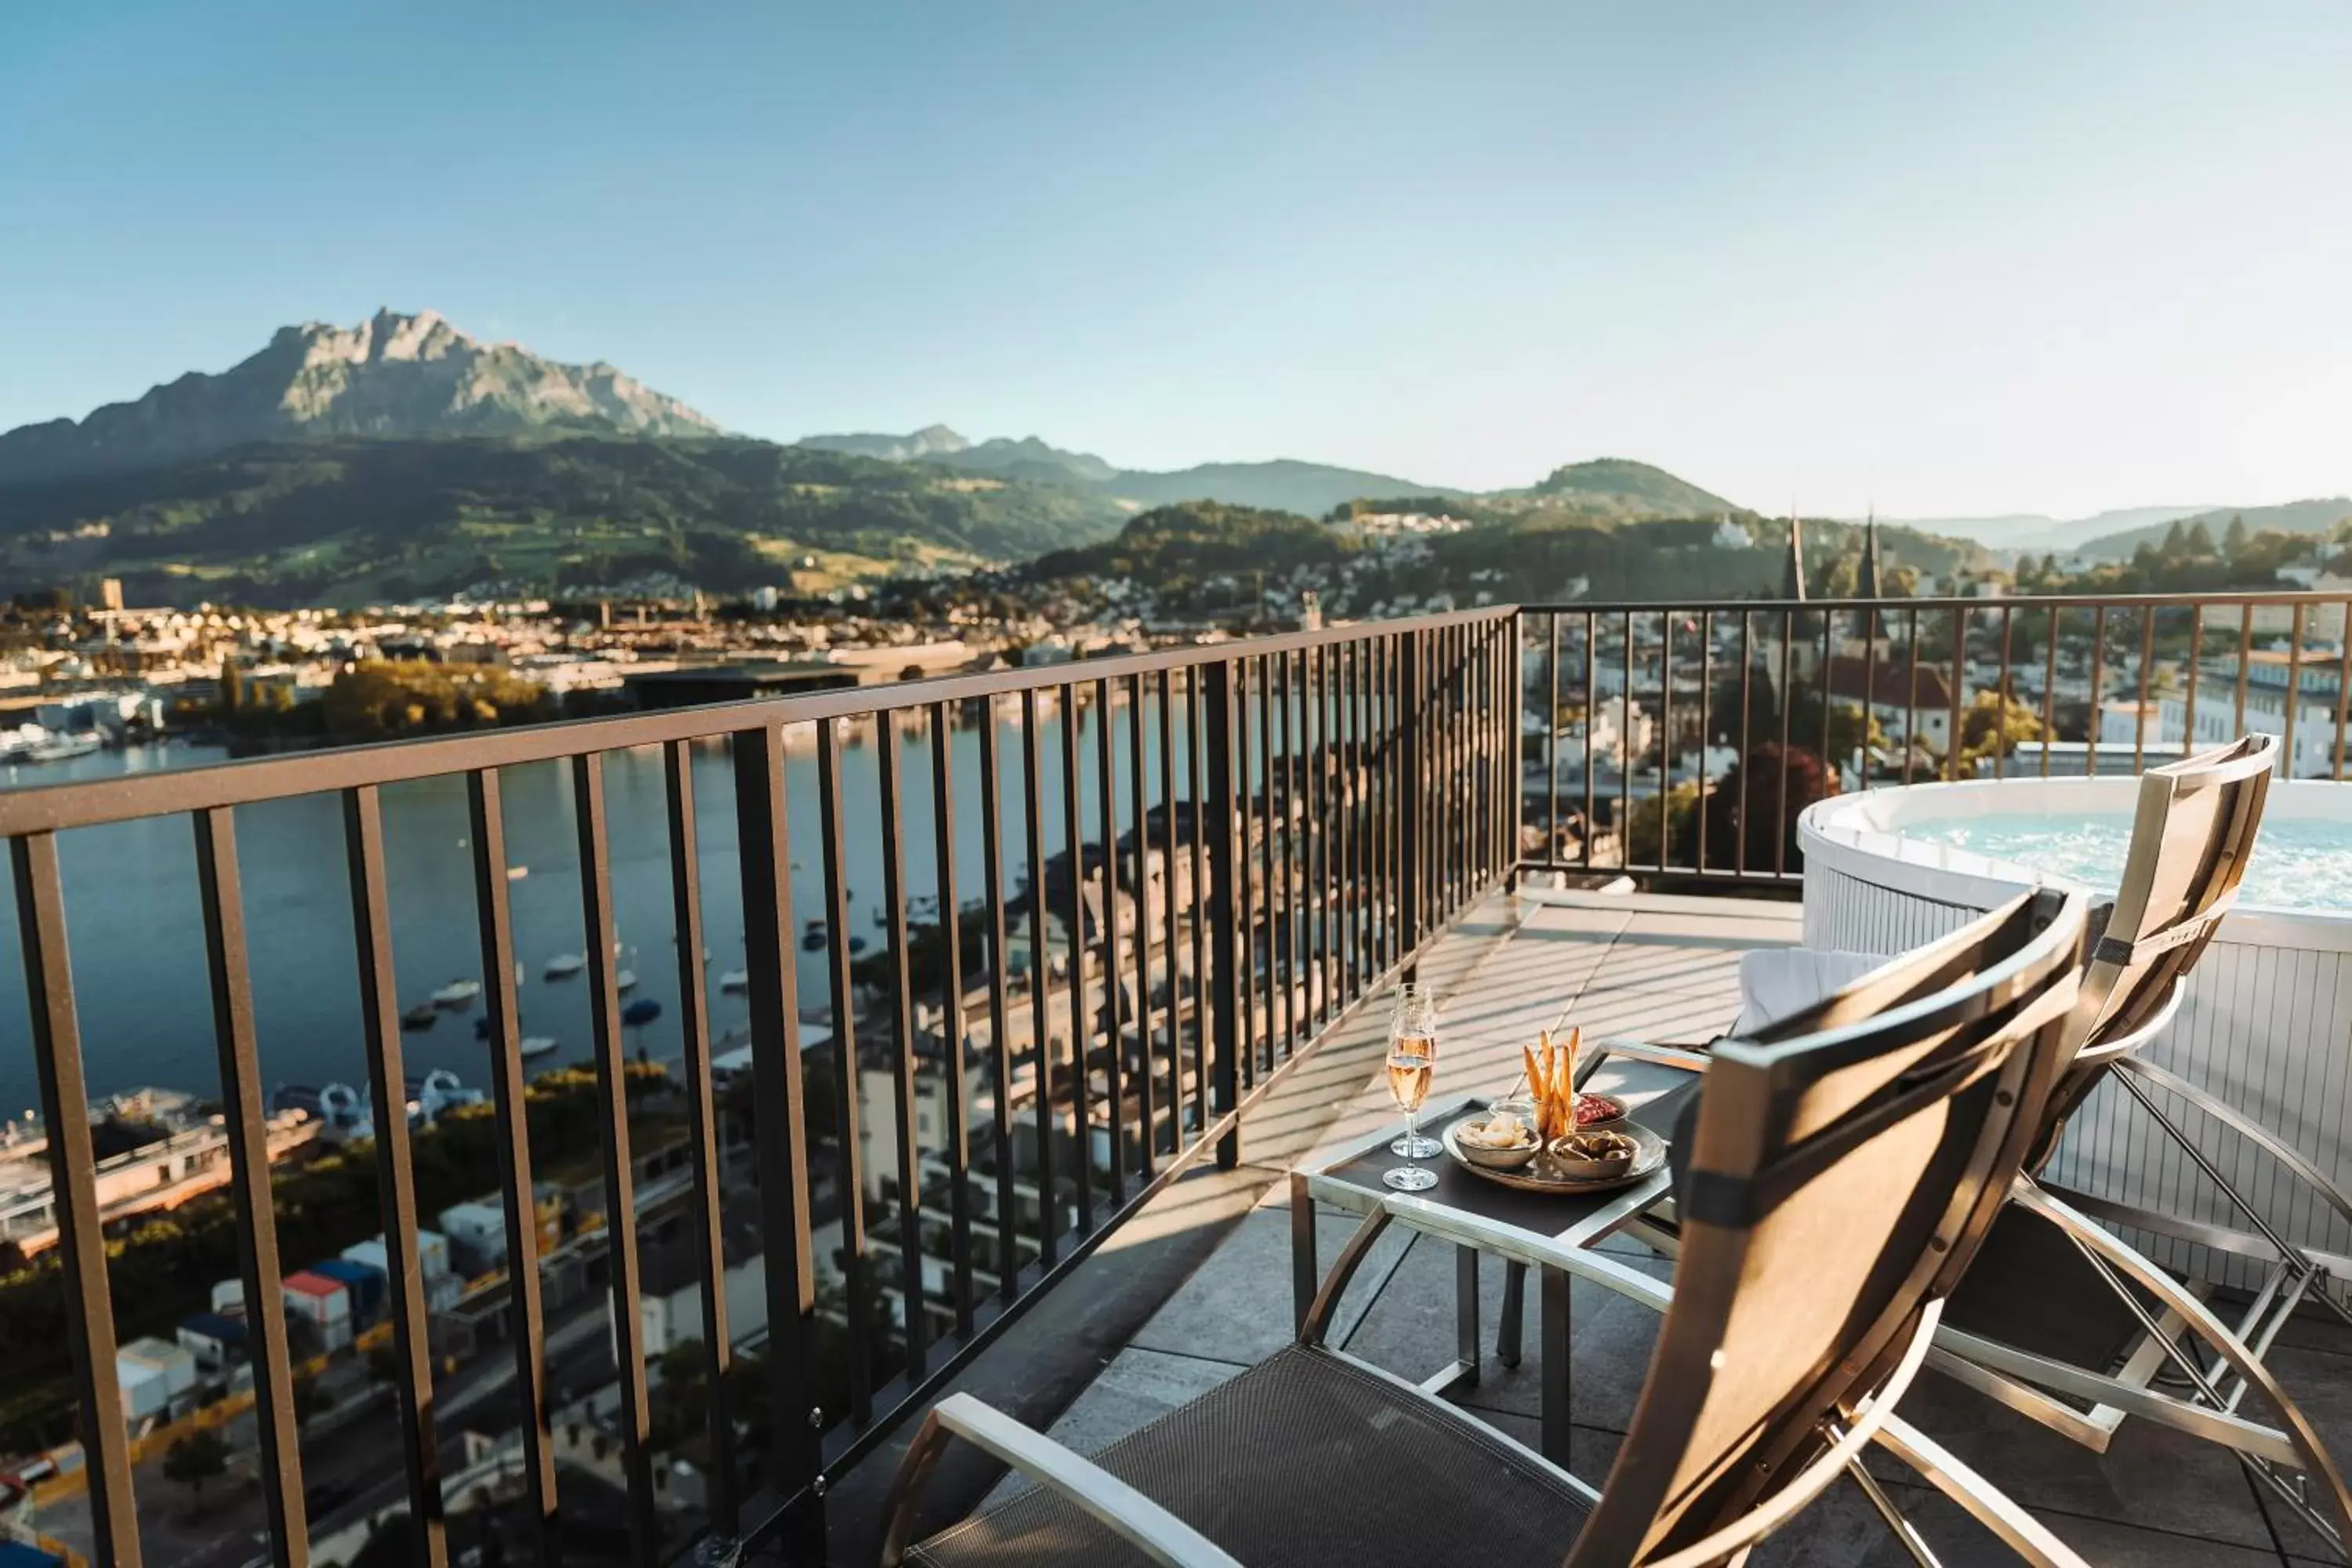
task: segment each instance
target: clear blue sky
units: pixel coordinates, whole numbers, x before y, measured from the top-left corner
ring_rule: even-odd
[[[284,322],[421,307],[562,359],[609,359],[740,431],[772,437],[949,422],[970,436],[1037,434],[1132,467],[1297,455],[1481,488],[1529,482],[1559,462],[1604,454],[1643,458],[1757,508],[1923,515],[2284,500],[2352,489],[2352,14],[2344,4],[1696,5],[1049,4],[568,4],[226,0],[221,4],[0,5],[0,428],[127,397],[188,368],[225,369]]]

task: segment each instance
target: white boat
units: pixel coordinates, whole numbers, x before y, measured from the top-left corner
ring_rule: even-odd
[[[518,1044],[519,1056],[525,1060],[547,1055],[558,1049],[560,1042],[554,1037],[534,1036],[522,1037]]]
[[[585,965],[585,955],[579,953],[562,953],[549,959],[543,968],[544,976],[551,979],[569,976],[579,973]]]
[[[446,1007],[461,1006],[478,996],[482,988],[478,981],[467,979],[456,979],[432,993],[431,999],[436,1005]]]
[[[748,990],[749,979],[747,972],[740,970],[730,970],[722,973],[719,978],[720,991],[730,993]]]
[[[632,969],[622,968],[614,977],[615,990],[620,993],[625,993],[635,988],[638,979]]]
[[[71,759],[97,752],[101,743],[96,732],[60,735],[34,743],[24,754],[24,760],[35,763],[43,763]]]
[[[530,872],[530,868],[526,865],[513,865],[507,868],[505,874],[509,881],[518,881],[526,878]]]

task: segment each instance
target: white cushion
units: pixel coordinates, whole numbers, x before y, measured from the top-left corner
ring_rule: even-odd
[[[1758,949],[1744,954],[1740,965],[1741,1011],[1730,1033],[1744,1037],[1769,1023],[1802,1009],[1892,961],[1885,955],[1790,947]]]

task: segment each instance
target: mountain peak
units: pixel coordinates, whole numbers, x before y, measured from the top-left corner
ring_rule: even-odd
[[[972,445],[966,437],[943,424],[934,424],[903,436],[867,432],[814,435],[803,437],[795,444],[804,448],[837,452],[896,462],[908,462],[948,456],[965,451]]]
[[[1605,500],[1615,505],[1630,504],[1662,516],[1699,517],[1737,510],[1729,502],[1654,466],[1631,459],[1601,458],[1560,466],[1525,493],[1541,498],[1564,498],[1571,501],[1588,498]]]
[[[78,422],[64,418],[0,435],[0,485],[129,471],[203,457],[254,441],[327,436],[388,437],[585,433],[667,436],[716,435],[719,427],[702,415],[602,363],[576,366],[548,360],[512,343],[484,344],[431,310],[404,313],[386,308],[354,326],[315,321],[278,329],[263,350],[220,374],[192,373],[153,388],[135,402],[104,405]]]

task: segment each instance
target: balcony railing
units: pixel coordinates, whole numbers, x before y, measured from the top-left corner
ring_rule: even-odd
[[[709,1495],[695,1529],[815,1556],[827,1488],[1159,1189],[1200,1158],[1236,1163],[1241,1113],[1513,867],[1514,612],[1503,608],[1024,670],[224,764],[0,794],[0,834],[9,844],[97,1554],[110,1563],[141,1561],[58,836],[141,818],[185,817],[193,837],[257,1415],[262,1521],[276,1563],[304,1564],[310,1550],[236,829],[238,808],[310,795],[338,796],[367,1064],[405,1502],[423,1562],[449,1561],[439,1445],[387,876],[386,790],[434,778],[462,778],[487,1033],[524,1501],[550,1562],[559,1529],[553,1422],[509,893],[506,770],[566,769],[576,835],[626,1518],[633,1561],[667,1562],[684,1544],[657,1498],[606,783],[609,753],[658,748],[665,790],[694,1263],[703,1310]],[[750,1412],[727,1394],[744,1380],[728,1327],[720,1119],[709,1026],[697,747],[726,749],[749,987],[753,1177],[767,1331]],[[805,924],[823,933],[831,1070],[812,1073],[793,949]],[[851,877],[881,880],[887,934],[878,982],[849,941]],[[866,1209],[883,1185],[860,1169],[869,1118],[887,1125],[895,1157],[887,1247]],[[852,864],[845,825],[853,792],[879,792],[879,864]],[[814,748],[814,828],[788,813],[787,752]],[[801,859],[822,867],[814,908],[793,895]],[[924,1136],[919,1104],[943,1085],[943,1129]],[[929,847],[930,886],[909,884],[908,847]],[[981,886],[960,886],[976,811]],[[954,735],[977,730],[977,768],[958,767]],[[819,1290],[837,1228],[839,1300]],[[945,1211],[945,1258],[924,1223]],[[930,939],[908,907],[929,895]]]
[[[2218,726],[2263,728],[2266,691],[2300,772],[2343,775],[2349,601],[2310,594],[1510,606],[1029,669],[278,758],[0,794],[0,837],[8,840],[98,1556],[140,1561],[58,836],[142,818],[184,817],[191,826],[253,1367],[264,1522],[276,1563],[302,1565],[310,1553],[236,833],[238,808],[307,795],[337,798],[368,1073],[405,1501],[425,1562],[449,1561],[393,941],[383,792],[434,778],[462,779],[485,1015],[524,1506],[551,1562],[558,1531],[555,1448],[509,879],[507,770],[562,769],[576,835],[626,1521],[635,1561],[668,1561],[683,1543],[657,1493],[606,786],[609,754],[659,752],[676,963],[691,1250],[702,1308],[709,1494],[689,1528],[817,1557],[827,1489],[1150,1197],[1199,1159],[1236,1163],[1241,1113],[1486,892],[1526,871],[1618,871],[1710,882],[1792,884],[1790,821],[1814,784],[2146,767]],[[703,793],[694,756],[723,747],[750,1002],[750,1177],[767,1328],[756,1355],[730,1342],[720,1100],[707,996]],[[850,940],[852,877],[883,885],[884,949],[861,964]],[[824,1044],[805,1044],[796,946],[806,927],[822,948]],[[853,856],[845,822],[866,790],[879,801],[878,865]],[[792,813],[786,756],[814,758],[814,824]],[[2129,737],[2100,731],[2113,691],[2135,698]],[[870,1142],[895,1169],[862,1171]]]
[[[2345,634],[2352,603],[2338,595],[2279,592],[1919,599],[1528,604],[1518,608],[1525,702],[1537,721],[1523,728],[1522,860],[1526,867],[1715,881],[1789,883],[1800,877],[1793,821],[1813,792],[1931,780],[2132,773],[2252,730],[2281,735],[2287,775],[2343,779],[2352,662]]]

